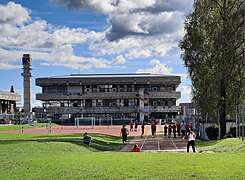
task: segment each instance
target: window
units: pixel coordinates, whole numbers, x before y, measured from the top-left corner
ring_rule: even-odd
[[[153,87],[152,90],[154,92],[158,91],[157,90],[157,87]]]

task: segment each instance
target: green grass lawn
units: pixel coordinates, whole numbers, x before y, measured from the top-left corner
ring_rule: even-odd
[[[119,179],[198,179],[241,179],[245,177],[245,142],[235,139],[228,139],[217,141],[201,142],[197,142],[197,147],[210,150],[220,147],[229,146],[229,144],[240,146],[240,148],[233,149],[229,148],[223,148],[230,152],[208,153],[161,153],[141,152],[143,153],[120,152],[109,152],[109,150],[117,151],[122,147],[121,142],[121,138],[113,136],[97,134],[91,134],[93,138],[93,144],[90,146],[84,145],[81,140],[81,135],[61,135],[47,134],[43,135],[33,134],[5,134],[1,133],[0,136],[0,179]]]
[[[21,126],[19,125],[7,125],[3,126],[0,126],[0,132],[2,131],[17,130],[21,130]],[[32,125],[26,124],[23,125],[23,129],[37,128],[46,127],[46,123],[36,123]],[[57,124],[52,123],[51,126],[54,127],[52,126],[57,126]]]
[[[205,151],[214,152],[244,152],[245,154],[245,142],[242,142],[241,139],[235,138],[229,138],[225,139],[212,141],[197,141],[197,145],[198,149],[205,152]]]

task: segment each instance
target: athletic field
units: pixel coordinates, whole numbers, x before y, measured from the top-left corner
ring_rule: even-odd
[[[158,132],[156,136],[152,138],[147,125],[146,132],[143,138],[140,138],[140,129],[136,132],[130,132],[129,143],[124,147],[119,136],[121,126],[99,127],[79,127],[79,130],[74,127],[63,127],[59,126],[52,127],[51,132],[45,127],[39,128],[24,129],[22,134],[19,130],[9,131],[2,131],[0,126],[0,160],[1,164],[0,169],[1,174],[0,179],[85,179],[177,179],[243,179],[245,176],[245,143],[238,139],[228,139],[217,141],[197,142],[197,147],[200,153],[186,153],[185,148],[186,142],[178,138],[169,138],[163,137],[161,126],[158,126]],[[90,147],[82,143],[82,133],[87,132],[93,137],[93,142]],[[134,143],[138,143],[142,148],[143,152],[137,153],[118,151],[129,151]]]

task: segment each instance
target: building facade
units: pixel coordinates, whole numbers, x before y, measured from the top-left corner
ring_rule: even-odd
[[[9,122],[13,117],[15,112],[16,106],[16,101],[20,101],[21,99],[21,98],[20,94],[15,93],[11,92],[4,91],[0,91],[0,124],[11,123]]]
[[[127,120],[131,119],[141,121],[151,119],[163,119],[176,116],[181,109],[176,105],[176,100],[181,96],[180,92],[176,92],[176,88],[180,83],[180,76],[169,76],[143,73],[141,74],[83,74],[53,77],[37,78],[36,81],[36,85],[42,87],[42,92],[36,95],[36,99],[43,101],[43,108],[36,108],[36,116],[52,116],[52,118],[57,119],[63,118],[66,119],[73,119],[76,117],[93,117],[97,118],[102,117],[110,117],[114,120]]]

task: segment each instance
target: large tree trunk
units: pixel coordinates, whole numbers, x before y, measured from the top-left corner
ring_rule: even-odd
[[[220,102],[219,106],[220,106],[219,117],[221,132],[220,130],[221,135],[220,133],[220,138],[223,139],[226,134],[226,101],[225,103],[226,95],[226,89],[224,80],[221,80],[220,89]]]

